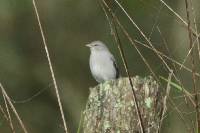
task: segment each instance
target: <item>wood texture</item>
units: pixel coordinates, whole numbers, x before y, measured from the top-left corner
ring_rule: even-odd
[[[129,83],[128,78],[121,78],[114,81],[108,81],[104,83],[90,89],[90,93],[84,113],[83,129],[84,133],[139,133],[140,131],[139,126],[138,119],[135,108],[132,95],[131,87]],[[160,126],[160,118],[163,106],[163,98],[161,90],[155,80],[151,77],[141,78],[138,76],[132,78],[133,83],[142,116],[145,128],[146,133],[156,133]]]

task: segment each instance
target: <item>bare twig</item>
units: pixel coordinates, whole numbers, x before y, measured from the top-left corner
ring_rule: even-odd
[[[183,127],[186,128],[188,131],[188,133],[193,133],[191,131],[191,127],[188,125],[182,112],[174,102],[171,98],[168,98],[168,100],[172,106],[172,108],[174,108],[176,110],[179,117],[178,118],[182,121],[185,126]]]
[[[128,76],[130,85],[131,85],[133,95],[133,99],[137,114],[140,126],[141,132],[141,133],[145,133],[144,125],[143,122],[140,110],[139,111],[139,107],[137,99],[133,85],[130,75],[128,66],[125,56],[121,42],[120,38],[119,37],[118,31],[116,26],[115,21],[113,18],[113,16],[111,10],[111,9],[104,0],[102,0],[103,3],[107,8],[110,12],[112,18],[112,22],[113,22],[111,27],[113,30],[112,29],[113,33],[112,31],[113,34],[112,34],[116,42],[117,45],[118,43],[118,48],[123,62],[125,69],[126,73]],[[105,12],[105,9],[104,10]]]
[[[38,23],[42,38],[46,54],[46,55],[48,61],[51,74],[51,76],[53,81],[54,87],[56,94],[59,106],[60,111],[62,118],[63,123],[65,132],[67,133],[68,132],[67,130],[66,121],[65,123],[65,118],[62,105],[60,98],[60,97],[57,84],[55,77],[54,71],[52,65],[48,49],[45,36],[44,33],[40,19],[37,7],[35,1],[36,0],[32,0],[34,8],[35,13],[37,18]]]
[[[188,57],[189,57],[193,50],[195,45],[195,42],[193,42],[192,46],[189,50],[182,63],[180,64],[182,64],[179,69],[181,70]]]
[[[25,132],[23,133],[28,133],[28,132],[20,117],[15,108],[10,99],[10,98],[7,94],[2,84],[0,82],[0,87],[2,91],[2,92],[9,104],[15,115],[19,122],[21,126],[23,131]]]
[[[167,101],[170,93],[171,85],[170,84],[173,72],[173,71],[172,69],[170,73],[169,73],[167,86],[166,89],[165,96],[163,102],[163,109],[161,115],[161,117],[158,130],[157,129],[157,133],[160,133],[161,132],[161,128],[164,118],[164,116],[167,110]]]
[[[8,117],[2,106],[0,104],[0,111],[5,119],[9,124],[9,126],[12,132],[15,133],[15,131],[13,125],[10,121],[11,121]],[[3,97],[5,97],[4,94]]]
[[[171,54],[167,44],[167,42],[162,33],[159,27],[157,25],[158,32],[159,32],[164,44],[166,49],[168,53],[170,58],[174,57],[171,55],[173,54]],[[175,71],[174,73],[177,73],[176,76],[178,76],[178,73],[176,66],[174,62],[172,62],[173,67]],[[186,104],[188,105],[187,98],[184,93],[184,90],[182,90],[184,98]],[[180,75],[178,80],[180,81],[178,81],[182,88],[184,88],[180,78],[181,78]],[[194,103],[193,100],[191,97],[192,96],[188,96],[191,100],[192,103]],[[182,63],[180,67],[182,67],[184,63]],[[192,104],[194,105],[196,104]],[[197,39],[198,41],[198,38]]]
[[[124,13],[135,27],[146,41],[150,46],[152,49],[157,55],[164,64],[169,71],[171,70],[171,69],[163,58],[159,53],[157,49],[155,48],[151,42],[144,33],[141,29],[134,21],[131,17],[123,7],[117,0],[114,0]],[[177,79],[175,75],[173,73],[173,76]]]
[[[162,3],[166,8],[167,6],[167,10],[168,9],[180,20],[181,20],[182,23],[187,27],[188,27],[188,23],[176,12],[166,3],[162,0],[159,1]],[[190,29],[193,35],[198,38],[200,39],[200,34],[195,31],[195,30],[190,27]]]
[[[120,9],[121,8],[128,17],[130,20],[134,25],[140,32],[146,40],[150,46],[144,44],[142,44],[146,47],[150,49],[158,55],[158,56],[165,65],[166,67],[169,71],[170,73],[171,69],[165,61],[162,56],[163,56],[168,59],[170,59],[174,61],[174,60],[167,56],[163,54],[154,47],[150,41],[144,34],[142,31],[136,24],[132,19],[121,5],[119,2]],[[113,17],[116,21],[120,27],[131,43],[132,45],[136,45],[134,44],[132,39],[128,33],[124,28],[121,23],[120,23],[118,19],[112,10],[110,9],[109,11],[111,12]],[[188,91],[184,90],[183,91],[189,99],[193,105],[195,105],[193,100],[190,95]],[[144,60],[145,63],[152,73],[154,74],[153,70],[152,72],[151,69],[147,62]],[[173,78],[174,76],[176,80],[181,84],[179,80],[173,72]],[[184,69],[189,69],[184,66],[182,66],[186,68]],[[177,63],[180,65],[181,65],[181,64],[175,61]],[[136,50],[138,50],[137,48],[136,46]],[[189,70],[191,71],[190,68]],[[138,42],[137,40],[136,42]],[[144,56],[140,56],[142,57]],[[145,58],[141,58],[143,59]],[[140,52],[139,53],[140,55]],[[155,77],[156,79],[156,76]]]
[[[182,21],[184,25],[188,26],[187,22],[176,12],[166,3],[162,0],[159,1],[163,4],[163,5],[167,7],[167,9],[169,9],[176,17]]]
[[[134,104],[135,102],[136,111],[138,116],[141,129],[141,132],[144,133],[145,133],[144,125],[143,122],[142,117],[140,112],[139,107],[136,96],[132,81],[130,75],[128,66],[127,61],[126,61],[124,52],[122,47],[121,40],[119,38],[118,32],[116,26],[115,28],[115,40],[117,44],[118,42],[118,49],[119,47],[121,58],[122,56],[124,66],[129,79],[129,82],[131,86],[133,94]]]
[[[196,95],[194,97],[196,105],[195,110],[196,108],[196,117],[197,131],[200,130],[200,120],[199,109],[199,105],[197,92],[196,83],[196,78],[195,71],[196,73],[195,63],[195,59],[194,59],[195,57],[194,52],[192,48],[193,41],[192,38],[192,32],[190,26],[191,28],[190,15],[188,1],[189,0],[185,0],[186,11],[188,24],[188,31],[189,41],[190,49],[192,49],[191,52],[191,58],[192,72],[193,86],[194,92]]]
[[[48,89],[50,89],[48,88],[54,84],[52,83],[51,83],[46,87],[41,89],[37,92],[31,96],[27,98],[22,100],[21,98],[21,100],[17,100],[13,99],[10,97],[11,101],[14,103],[21,104],[29,102],[35,98],[36,97],[40,95],[45,91]]]
[[[171,114],[176,111],[177,112],[179,117],[178,118],[182,121],[185,126],[184,127],[187,131],[188,129],[188,133],[193,133],[195,132],[191,132],[191,128],[190,127],[186,122],[183,115],[184,113],[178,108],[184,104],[183,102],[178,104],[178,105],[174,103],[173,99],[170,98],[172,97],[168,97],[168,104],[169,102],[168,107],[169,108],[171,109],[167,111],[169,112],[162,118],[165,119],[166,118]]]
[[[9,109],[7,102],[7,101],[4,94],[2,93],[5,105],[8,117],[8,121],[11,129],[13,133],[15,133],[14,127],[12,121],[12,120]]]
[[[193,21],[196,32],[197,33],[198,33],[198,29],[196,19],[196,14],[195,9],[194,9],[192,0],[190,0],[192,12],[194,17]],[[200,39],[199,41],[198,37],[196,37],[197,43],[197,47],[198,53],[199,59],[198,57],[200,63]]]
[[[137,51],[140,55],[144,62],[152,73],[157,80],[158,81],[157,77],[156,76],[150,66],[146,60],[142,55],[132,39],[128,33],[120,22],[116,15],[115,14],[110,8],[109,10],[112,16],[115,20],[124,33],[131,43],[136,49]],[[151,44],[150,45],[152,46],[145,45],[147,44],[140,43],[140,42],[135,40],[135,42],[137,42],[138,44],[138,42],[144,46],[150,49],[158,55],[159,55],[160,58],[163,62],[169,71],[170,73],[171,69],[167,64],[162,57],[164,57],[169,60],[173,62],[178,64],[179,66],[181,65],[183,64],[181,64],[169,57],[165,55],[159,51]],[[193,99],[191,97],[190,93],[184,89],[183,90],[183,91],[187,97],[188,97],[192,104],[193,105],[195,105]],[[174,73],[173,72],[173,77],[175,77],[175,78],[179,83],[180,85],[181,83]],[[188,68],[184,66],[182,67],[188,70],[189,71],[193,71]],[[111,32],[113,32],[112,29]],[[132,18],[131,20],[133,21]],[[107,14],[106,16],[108,16]],[[107,18],[108,20],[108,17]],[[110,25],[110,22],[109,23]]]
[[[158,11],[158,14],[156,16],[155,21],[153,25],[150,33],[148,38],[149,38],[150,41],[152,35],[154,31],[157,26],[158,22],[158,19],[160,15],[161,11],[163,7],[162,5],[161,5]]]
[[[163,53],[157,50],[157,53],[168,60],[174,63],[178,66],[182,66],[182,69],[183,67],[186,71],[191,72],[193,71],[189,68],[183,65],[179,62],[170,57],[169,57]],[[145,47],[153,51],[154,51],[153,48],[152,48],[144,43],[141,42],[137,40],[133,40],[136,42],[137,45],[137,43],[140,44]],[[200,74],[196,72],[195,75],[199,77],[200,77]]]
[[[123,25],[121,24],[119,20],[115,15],[114,13],[113,16],[115,20],[123,32],[130,42],[134,47],[140,56],[147,67],[157,81],[158,81],[158,79],[155,73],[148,62],[142,54],[138,48],[138,47],[134,41],[125,29]]]
[[[6,113],[1,105],[0,106],[0,111],[3,115],[4,118],[8,121],[9,121],[9,119]]]

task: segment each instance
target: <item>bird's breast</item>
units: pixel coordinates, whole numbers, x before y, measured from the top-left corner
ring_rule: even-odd
[[[97,79],[103,79],[105,82],[105,80],[114,79],[116,76],[116,72],[113,61],[111,58],[112,55],[111,55],[107,53],[94,53],[96,54],[91,54],[90,59],[90,68],[93,76]]]

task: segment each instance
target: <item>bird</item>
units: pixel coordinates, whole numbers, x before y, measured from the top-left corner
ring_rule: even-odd
[[[109,80],[113,80],[119,78],[119,70],[115,59],[111,52],[109,50],[107,46],[101,41],[94,41],[90,43],[86,45],[86,46],[90,48],[90,53],[89,64],[91,72],[91,73],[94,78],[98,83],[102,83]]]

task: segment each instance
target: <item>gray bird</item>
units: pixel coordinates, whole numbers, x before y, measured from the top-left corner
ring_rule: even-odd
[[[119,77],[119,73],[117,65],[114,57],[111,53],[107,47],[103,42],[99,41],[94,41],[89,44],[85,45],[90,48],[90,56],[89,63],[91,72],[93,76],[98,83],[101,83],[105,81],[113,79],[117,79]]]

